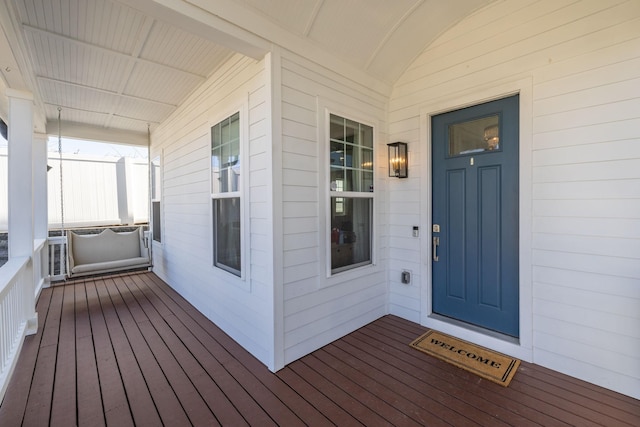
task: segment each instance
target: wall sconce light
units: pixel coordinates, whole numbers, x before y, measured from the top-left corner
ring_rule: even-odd
[[[408,178],[408,156],[407,143],[400,142],[388,143],[389,174],[390,177],[404,178]]]

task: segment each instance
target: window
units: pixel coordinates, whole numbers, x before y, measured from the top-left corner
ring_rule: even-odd
[[[213,219],[213,264],[218,267],[238,276],[241,276],[241,215],[240,192],[241,188],[240,137],[240,116],[239,112],[211,127],[211,183]]]
[[[153,240],[158,242],[162,242],[161,213],[161,180],[160,157],[155,157],[151,163],[151,193],[152,215],[151,223]]]
[[[456,123],[448,126],[449,140],[449,157],[464,155],[498,151],[501,149],[499,132],[500,126],[500,115],[494,115],[478,119]]]
[[[330,236],[331,252],[331,272],[335,273],[371,263],[372,259],[373,199],[373,127],[331,114],[329,128],[329,157],[331,228]]]
[[[0,170],[2,174],[0,181],[3,185],[0,189],[0,215],[5,222],[8,221],[8,140],[7,142],[8,134],[8,129],[7,125],[1,117],[0,119],[0,150],[2,153],[0,156]],[[0,253],[0,267],[8,261],[8,251],[5,250]],[[8,230],[3,237],[2,235],[3,246],[8,245]]]

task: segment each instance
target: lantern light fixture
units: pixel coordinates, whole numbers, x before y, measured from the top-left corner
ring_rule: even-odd
[[[408,154],[407,143],[401,142],[388,143],[389,175],[391,177],[404,178],[408,178]]]

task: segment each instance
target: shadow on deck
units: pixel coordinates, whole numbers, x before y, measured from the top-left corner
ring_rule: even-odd
[[[504,388],[410,348],[407,344],[427,329],[393,316],[386,316],[293,363],[273,374],[151,272],[73,281],[43,290],[38,302],[39,332],[26,338],[17,367],[0,410],[0,426],[128,426],[297,425],[436,426],[443,425],[525,426],[529,425],[640,426],[640,401],[532,364],[523,363],[509,388]]]

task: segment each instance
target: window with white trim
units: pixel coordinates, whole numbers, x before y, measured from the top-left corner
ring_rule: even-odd
[[[152,231],[152,237],[154,241],[161,242],[162,240],[161,213],[161,174],[160,155],[151,161],[151,193],[152,215],[151,221]]]
[[[211,127],[211,190],[213,217],[213,265],[241,277],[242,254],[241,235],[241,184],[240,113],[238,112]]]
[[[373,134],[373,127],[330,113],[329,129],[330,222],[331,272],[336,273],[372,263],[373,233],[373,185],[374,181],[373,164],[374,155]]]

